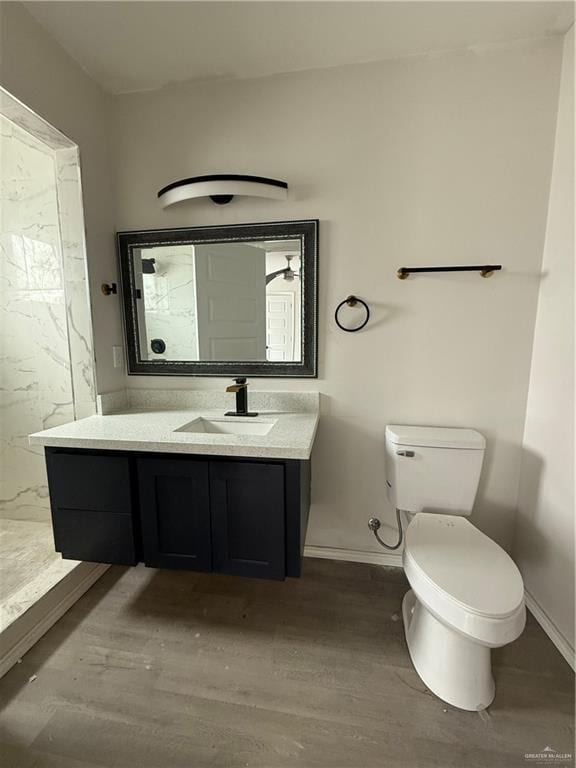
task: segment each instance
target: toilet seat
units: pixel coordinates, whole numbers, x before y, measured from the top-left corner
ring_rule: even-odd
[[[431,513],[421,513],[416,515],[407,528],[403,560],[406,575],[416,595],[439,620],[447,623],[459,632],[491,647],[497,647],[516,639],[523,630],[525,621],[524,593],[522,577],[515,563],[503,549],[463,517]]]

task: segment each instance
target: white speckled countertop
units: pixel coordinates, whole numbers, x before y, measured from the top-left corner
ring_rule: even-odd
[[[166,392],[161,395],[156,391],[142,390],[128,399],[128,407],[124,412],[93,416],[30,435],[30,443],[44,446],[102,450],[114,450],[232,456],[255,458],[309,459],[314,441],[319,417],[319,394],[312,393],[250,393],[249,408],[259,412],[256,418],[224,417],[225,410],[233,409],[233,402],[217,393]],[[274,423],[267,435],[254,435],[183,432],[178,430],[198,418],[223,420],[235,423]]]

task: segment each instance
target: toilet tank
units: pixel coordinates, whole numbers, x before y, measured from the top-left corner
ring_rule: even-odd
[[[413,513],[424,512],[445,513],[455,515],[471,515],[478,486],[485,449],[485,438],[477,431],[470,429],[389,425],[386,429],[386,476],[388,497],[395,508]]]

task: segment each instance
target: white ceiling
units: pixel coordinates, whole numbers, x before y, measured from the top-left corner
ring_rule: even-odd
[[[372,2],[353,1],[289,2],[213,2],[24,2],[25,6],[92,78],[113,94],[156,89],[174,83],[196,79],[261,77],[270,74],[364,62],[428,52],[532,38],[565,32],[573,22],[574,5],[570,2]]]

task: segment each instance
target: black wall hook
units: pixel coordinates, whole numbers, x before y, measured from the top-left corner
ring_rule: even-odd
[[[341,330],[352,333],[360,330],[366,326],[370,317],[370,311],[366,302],[355,295],[350,295],[337,306],[334,317],[336,323]],[[339,312],[344,305],[351,307],[357,306],[355,305],[360,304],[364,307],[366,315],[364,321],[359,325],[354,328],[347,328],[340,323],[339,316]]]
[[[101,289],[102,293],[106,296],[113,295],[117,295],[118,291],[117,289],[117,285],[114,281],[110,283],[101,283]]]

